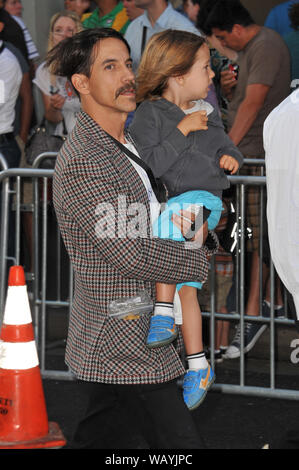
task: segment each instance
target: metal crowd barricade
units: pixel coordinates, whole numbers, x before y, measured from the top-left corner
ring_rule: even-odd
[[[9,263],[20,265],[22,261],[21,244],[22,246],[21,215],[23,210],[22,197],[22,184],[25,179],[32,182],[32,205],[32,229],[33,236],[32,241],[33,267],[32,272],[26,270],[26,280],[31,282],[30,299],[33,315],[33,321],[36,343],[39,354],[41,372],[44,377],[72,380],[74,375],[68,370],[49,369],[46,364],[47,350],[53,346],[46,343],[48,326],[49,308],[62,308],[70,311],[72,303],[73,281],[72,269],[69,265],[69,293],[67,301],[61,298],[61,291],[57,289],[57,297],[53,299],[47,299],[47,291],[49,256],[49,225],[49,213],[50,207],[48,195],[48,181],[52,179],[54,170],[39,168],[45,158],[55,158],[58,154],[50,152],[40,155],[35,161],[32,168],[20,168],[8,169],[4,158],[0,160],[3,170],[0,174],[0,185],[2,184],[1,238],[0,255],[0,329],[2,324],[5,304],[5,299],[7,288],[7,276]],[[10,217],[15,217],[15,237],[14,244],[15,248],[13,258],[7,255],[9,224]],[[61,281],[60,267],[61,259],[61,249],[53,250],[56,259],[50,261],[57,269],[54,278],[49,281],[53,284]],[[61,239],[57,228],[57,238]],[[65,339],[58,342],[65,344]],[[15,213],[13,215],[12,205]]]
[[[237,203],[238,235],[236,266],[236,304],[238,313],[234,313],[224,314],[215,312],[215,265],[212,261],[211,280],[211,312],[203,312],[203,316],[210,318],[210,331],[211,361],[213,368],[215,365],[215,320],[221,320],[236,321],[240,322],[240,352],[239,385],[215,383],[213,388],[224,393],[239,394],[299,400],[299,390],[280,389],[276,388],[276,382],[275,329],[276,325],[281,325],[294,326],[296,322],[287,318],[280,319],[276,319],[274,315],[274,294],[275,272],[273,263],[270,256],[270,317],[254,316],[245,315],[245,255],[246,249],[245,242],[245,214],[246,188],[253,185],[260,186],[260,241],[259,256],[260,264],[259,275],[260,297],[260,312],[262,311],[263,291],[263,281],[262,283],[263,271],[262,267],[263,259],[263,237],[265,206],[265,194],[266,176],[233,176],[229,177],[231,184],[237,185]],[[269,365],[270,387],[247,386],[245,383],[245,374],[244,329],[245,321],[264,323],[270,326],[270,338]],[[255,165],[263,167],[265,160],[257,159],[245,159],[244,162],[248,165]],[[286,306],[286,290],[285,294],[284,302]],[[262,167],[261,174],[263,175],[264,171]],[[296,335],[296,331],[294,327],[294,335]]]
[[[40,198],[38,181],[35,178],[34,191],[34,280],[34,294],[36,313],[40,315],[41,321],[41,327],[39,333],[40,355],[41,371],[44,377],[67,379],[74,379],[73,374],[69,371],[60,371],[47,368],[46,361],[47,351],[52,348],[65,344],[66,338],[52,341],[52,343],[47,345],[46,341],[47,325],[47,317],[51,314],[48,314],[47,309],[67,309],[69,314],[72,306],[73,294],[73,273],[72,266],[69,264],[68,297],[67,301],[62,299],[61,285],[62,281],[62,255],[61,236],[58,227],[56,227],[56,247],[54,263],[55,287],[56,298],[52,299],[47,299],[47,292],[49,257],[48,247],[49,237],[49,225],[48,208],[49,210],[48,178],[52,178],[54,170],[48,170],[50,174],[43,178],[42,195],[42,216],[40,217],[38,208],[40,203],[39,198]],[[46,152],[39,155],[35,160],[32,167],[35,171],[42,166],[45,159],[56,159],[57,153],[53,152]],[[41,241],[39,243],[39,238],[40,228],[42,233]]]
[[[56,236],[57,246],[54,250],[52,244],[49,250],[49,215],[48,182],[53,176],[53,170],[40,169],[40,166],[45,158],[54,158],[56,153],[44,153],[36,159],[32,169],[8,169],[0,154],[0,166],[3,170],[0,174],[0,184],[2,184],[2,198],[0,262],[0,328],[2,321],[6,290],[7,258],[7,246],[10,199],[15,198],[16,235],[14,263],[20,264],[21,212],[21,185],[23,178],[32,178],[33,190],[33,248],[34,258],[33,273],[29,276],[33,284],[32,300],[35,335],[39,353],[41,370],[43,377],[54,379],[70,380],[74,378],[71,372],[67,369],[59,370],[49,367],[47,360],[47,355],[49,351],[57,346],[64,347],[65,339],[51,342],[47,341],[48,325],[48,317],[52,315],[55,308],[63,309],[69,313],[72,305],[73,295],[73,270],[69,264],[68,295],[64,300],[61,295],[61,283],[64,283],[65,275],[61,274],[62,255],[60,245],[61,238],[58,227]],[[272,262],[270,266],[271,280],[271,313],[270,318],[260,317],[249,317],[245,315],[245,211],[246,189],[248,185],[256,185],[261,188],[262,206],[265,202],[264,194],[266,180],[265,176],[231,176],[230,180],[237,190],[237,204],[238,236],[236,264],[236,300],[238,313],[223,314],[215,311],[215,279],[214,260],[211,261],[211,307],[209,312],[203,312],[203,316],[208,319],[210,330],[211,364],[215,367],[215,321],[220,320],[227,320],[233,323],[240,322],[241,328],[241,351],[239,371],[239,385],[216,382],[212,388],[223,393],[251,395],[286,399],[299,400],[299,391],[276,388],[275,353],[275,328],[277,324],[292,326],[295,321],[288,319],[275,319],[274,314],[274,268]],[[270,356],[269,365],[270,387],[265,387],[246,385],[245,377],[246,365],[244,350],[244,322],[249,320],[257,322],[263,322],[268,324],[270,328]],[[47,285],[53,283],[53,279],[48,279],[49,255],[55,251],[55,259],[50,262],[51,267],[56,269],[55,279],[57,286],[55,299],[48,299],[47,294]],[[260,160],[245,160],[251,164],[263,164]],[[263,226],[263,207],[261,207],[260,222]],[[262,260],[262,246],[259,258]]]

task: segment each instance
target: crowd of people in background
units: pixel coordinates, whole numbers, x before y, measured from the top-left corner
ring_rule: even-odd
[[[63,11],[58,12],[51,18],[49,29],[48,52],[61,41],[87,28],[111,27],[123,34],[130,45],[134,71],[136,72],[146,44],[155,33],[168,29],[184,30],[205,37],[209,46],[214,77],[206,99],[217,111],[229,136],[246,158],[264,158],[262,128],[267,115],[299,84],[299,3],[295,1],[284,2],[271,10],[263,27],[256,24],[245,8],[238,9],[238,2],[210,0],[185,0],[175,7],[165,0],[99,0],[95,2],[88,0],[65,0]],[[1,103],[0,128],[0,149],[10,167],[27,166],[24,149],[30,130],[36,121],[32,89],[35,85],[41,92],[45,118],[55,134],[69,133],[75,125],[77,114],[80,110],[80,102],[67,78],[53,76],[48,70],[22,18],[23,4],[18,0],[0,0],[1,80],[5,81],[5,89],[9,96],[5,103]],[[262,313],[260,312],[259,283],[259,219],[260,209],[259,190],[253,187],[248,189],[247,222],[254,233],[246,246],[252,257],[250,284],[246,313],[254,316],[262,314],[269,317],[269,291],[266,279],[264,283],[265,296]],[[234,260],[232,255],[221,247],[216,259],[216,306],[218,311],[225,313],[235,311],[234,298]],[[239,329],[229,349],[229,322],[217,321],[216,359],[233,358],[240,354],[240,333]],[[245,323],[245,352],[250,350],[266,327],[256,323]],[[222,220],[217,229],[221,231],[225,227],[230,205],[235,197],[231,189],[224,194],[224,210]],[[283,316],[287,308],[283,304],[281,284],[277,278],[275,306],[277,316]],[[242,168],[242,175],[261,175],[261,166],[250,165]],[[201,302],[208,307],[207,297],[202,294]],[[265,263],[265,272],[270,271]]]

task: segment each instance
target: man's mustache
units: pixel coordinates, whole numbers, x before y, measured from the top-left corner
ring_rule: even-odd
[[[118,98],[119,95],[127,91],[131,91],[132,89],[135,93],[136,91],[136,85],[134,81],[130,82],[126,85],[120,88],[116,91],[115,98]]]

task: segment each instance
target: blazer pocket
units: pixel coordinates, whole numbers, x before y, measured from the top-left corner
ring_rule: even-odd
[[[127,319],[108,318],[106,326],[106,332],[104,342],[101,349],[101,353],[102,367],[107,374],[119,376],[130,375],[134,374],[139,375],[152,375],[156,374],[157,366],[156,356],[155,352],[146,347],[146,340],[148,332],[151,315],[144,315],[136,319]]]

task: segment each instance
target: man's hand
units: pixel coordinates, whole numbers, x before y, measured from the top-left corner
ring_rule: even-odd
[[[229,171],[232,175],[236,173],[237,172],[239,168],[239,164],[237,160],[233,157],[228,155],[223,155],[220,159],[219,165],[220,163],[220,168],[222,168],[225,170]]]
[[[50,103],[52,107],[56,110],[61,110],[64,104],[65,100],[65,98],[59,94],[56,93],[50,97]]]
[[[207,130],[208,128],[207,123],[208,121],[207,112],[203,110],[201,111],[197,111],[193,113],[186,115],[182,120],[177,126],[177,127],[186,137],[190,132],[194,131],[203,130]]]
[[[229,70],[225,70],[221,72],[221,80],[220,78],[221,89],[223,93],[223,95],[229,99],[231,98],[233,89],[235,88],[237,84],[237,80],[234,72],[233,72]]]
[[[179,228],[184,237],[187,235],[191,227],[192,223],[194,223],[196,218],[196,214],[194,212],[181,210],[180,213],[182,215],[173,214],[172,218],[172,222]],[[204,245],[208,235],[208,222],[206,221],[200,228],[196,233],[194,237],[190,241],[194,242],[199,247]]]

